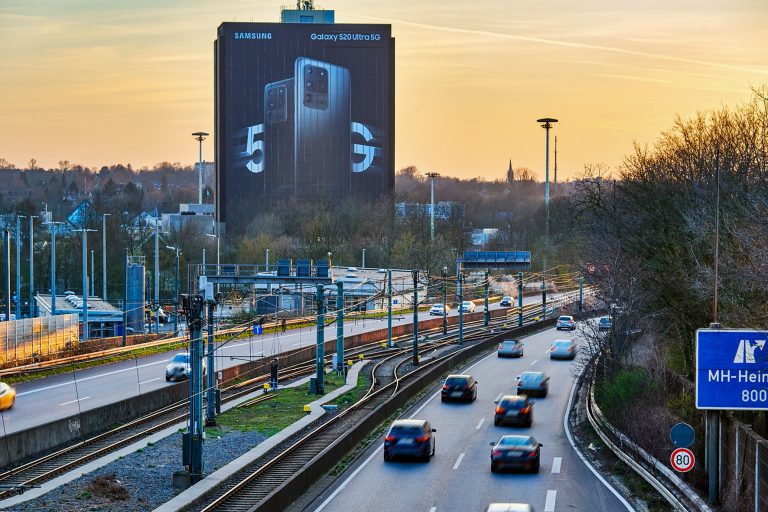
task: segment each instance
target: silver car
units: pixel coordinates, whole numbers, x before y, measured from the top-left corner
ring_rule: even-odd
[[[190,357],[188,353],[177,353],[171,360],[166,367],[165,372],[165,381],[188,379],[191,374]],[[202,365],[204,375],[206,370],[205,360],[203,360]]]
[[[575,330],[576,326],[573,316],[563,315],[558,318],[556,325],[556,330]]]
[[[542,372],[525,371],[517,379],[517,394],[522,395],[533,396],[537,395],[542,397],[546,397],[548,393],[548,386],[549,378]]]
[[[511,339],[509,340],[503,340],[498,346],[498,351],[497,353],[498,357],[523,357],[524,353],[524,344],[517,340]]]
[[[575,342],[572,340],[555,340],[551,346],[549,352],[550,359],[565,359],[572,360],[576,358],[577,348]]]

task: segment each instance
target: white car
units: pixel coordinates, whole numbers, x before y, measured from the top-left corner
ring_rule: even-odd
[[[171,360],[166,367],[165,376],[166,381],[174,380],[189,379],[191,372],[190,361],[190,357],[188,353],[177,353]],[[205,359],[202,359],[202,366],[203,372],[205,375],[206,368]]]
[[[503,296],[499,304],[500,307],[512,307],[513,303],[513,297],[509,296]]]
[[[463,312],[467,312],[471,313],[475,312],[476,308],[476,305],[471,301],[463,301],[461,305],[460,310]]]
[[[556,325],[556,330],[575,330],[576,326],[573,316],[563,315],[558,318]]]
[[[578,348],[573,340],[555,340],[552,344],[549,350],[550,359],[567,359],[571,360],[575,359],[578,349]]]
[[[432,316],[442,316],[449,311],[449,307],[445,306],[441,303],[436,303],[431,306],[429,313]]]

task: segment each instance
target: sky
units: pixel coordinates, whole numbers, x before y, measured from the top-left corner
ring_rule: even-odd
[[[686,118],[699,112],[748,102],[751,88],[768,85],[768,3],[764,0],[644,0],[638,3],[603,0],[442,0],[326,0],[317,6],[335,10],[338,23],[391,23],[396,41],[396,169],[411,165],[448,176],[496,179],[505,177],[510,158],[514,167],[527,167],[543,180],[545,161],[545,134],[535,121],[543,116],[560,119],[550,136],[558,138],[558,179],[575,178],[587,164],[603,163],[616,170],[635,143],[650,146],[679,116]],[[218,24],[225,21],[279,21],[280,2],[263,0],[110,0],[1,0],[0,11],[0,156],[22,168],[34,157],[40,167],[57,167],[61,159],[91,167],[121,163],[138,168],[166,161],[190,164],[197,160],[199,146],[190,134],[195,131],[213,132],[213,42]],[[213,141],[203,142],[203,159],[213,159]]]

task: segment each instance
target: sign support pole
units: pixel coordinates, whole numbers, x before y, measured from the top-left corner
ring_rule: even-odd
[[[388,287],[388,307],[387,330],[387,344],[388,348],[393,348],[392,335],[392,271],[388,269],[387,273]]]
[[[316,288],[317,314],[316,335],[316,379],[315,388],[316,394],[320,395],[324,394],[324,372],[325,368],[324,359],[324,329],[325,325],[324,306],[324,294],[323,285],[318,284]]]

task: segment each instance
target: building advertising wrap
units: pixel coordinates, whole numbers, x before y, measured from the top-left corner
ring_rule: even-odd
[[[354,197],[375,198],[392,190],[394,183],[394,45],[389,25],[242,23],[224,23],[219,27],[215,48],[217,216],[231,230],[248,224],[249,215],[271,201],[295,197],[300,199],[324,196],[335,201]]]

